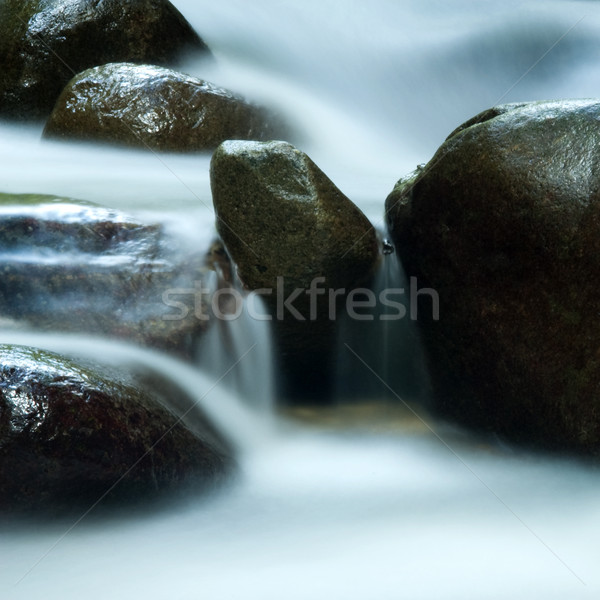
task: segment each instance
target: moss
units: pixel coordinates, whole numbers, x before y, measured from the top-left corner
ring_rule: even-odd
[[[45,204],[61,204],[65,203],[70,204],[74,204],[82,206],[98,206],[90,202],[69,198],[43,194],[23,194],[1,193],[0,191],[0,206],[9,206],[13,205],[24,206],[26,205],[31,206]]]

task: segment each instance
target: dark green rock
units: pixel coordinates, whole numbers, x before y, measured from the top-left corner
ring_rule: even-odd
[[[328,290],[318,298],[312,318],[309,297],[306,292],[316,278],[323,277],[320,288],[349,290],[369,281],[379,260],[378,240],[374,228],[364,215],[326,176],[305,154],[286,142],[259,142],[227,141],[214,152],[211,164],[211,184],[219,232],[245,286],[251,290],[268,289],[272,292],[263,296],[274,319],[277,352],[281,357],[280,371],[285,379],[284,392],[287,396],[298,396],[305,400],[318,396],[326,396],[329,390],[335,339],[335,321],[329,318],[329,308],[343,300],[343,294],[331,303]],[[304,319],[297,319],[281,302],[296,290],[301,291],[292,305]]]
[[[307,288],[315,277],[324,276],[328,287],[337,288],[354,286],[368,279],[378,261],[379,251],[375,230],[363,213],[336,187],[308,156],[287,142],[275,141],[263,143],[257,142],[229,141],[222,144],[214,153],[211,164],[211,185],[217,218],[217,229],[238,268],[239,277],[250,289],[277,288],[277,277],[284,276],[286,289]]]
[[[104,0],[100,2],[92,0],[1,0],[0,5],[0,114],[12,118],[42,118],[49,114],[65,84],[76,74],[88,68],[110,62],[124,61],[172,66],[191,53],[210,54],[206,46],[175,7],[166,0]]]
[[[168,290],[194,290],[195,282],[204,280],[210,268],[204,254],[185,251],[161,225],[141,222],[118,211],[70,199],[48,196],[0,194],[0,316],[4,326],[29,326],[38,330],[84,332],[113,336],[187,356],[193,353],[196,339],[206,330],[209,320],[197,318],[197,307],[205,317],[211,316],[206,306],[199,305],[193,293],[177,294],[164,298]],[[175,301],[186,305],[181,309],[173,306]]]
[[[76,76],[61,94],[44,130],[44,137],[99,141],[163,151],[183,152],[211,150],[226,139],[271,139],[277,132],[272,118],[265,109],[245,102],[243,98],[210,83],[165,68],[127,63],[114,63],[90,69]]]
[[[600,320],[600,173],[597,167],[600,157],[600,102],[591,100],[506,105],[485,111],[454,131],[426,166],[397,185],[386,201],[387,220],[409,275],[419,276],[419,286],[430,286],[439,292],[441,318],[437,322],[425,316],[432,310],[423,304],[420,320],[436,382],[440,411],[455,419],[525,443],[597,454],[600,447]]]
[[[5,513],[39,511],[50,512],[88,509],[98,501],[120,504],[131,503],[142,504],[164,494],[193,485],[207,486],[222,476],[232,463],[223,442],[211,433],[208,425],[206,435],[195,434],[183,424],[160,395],[138,386],[129,378],[95,365],[81,364],[56,354],[28,347],[0,345],[0,502],[0,510]]]

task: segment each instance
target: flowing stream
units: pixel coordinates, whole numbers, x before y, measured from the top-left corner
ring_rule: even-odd
[[[106,360],[133,361],[170,375],[192,394],[240,452],[240,474],[211,497],[191,498],[171,509],[120,519],[83,519],[80,523],[3,524],[0,533],[0,597],[4,600],[60,599],[229,600],[397,600],[505,599],[510,597],[552,600],[599,598],[600,475],[596,468],[559,457],[534,455],[474,437],[430,418],[418,404],[405,405],[395,394],[380,393],[385,402],[353,403],[320,411],[297,411],[296,419],[272,415],[268,400],[271,381],[268,335],[252,323],[231,333],[234,361],[248,351],[253,361],[246,374],[232,375],[249,398],[233,393],[220,379],[231,365],[232,353],[214,354],[209,376],[166,356],[108,340],[0,331],[1,342],[20,342]],[[216,64],[190,63],[184,70],[276,107],[299,131],[297,143],[378,226],[382,224],[383,204],[395,181],[429,159],[448,134],[463,121],[498,102],[600,96],[600,8],[595,1],[387,0],[252,0],[177,0],[173,1],[215,52]],[[40,140],[41,127],[0,124],[0,192],[57,194],[85,199],[165,222],[202,251],[214,232],[207,157],[165,155]],[[412,351],[397,339],[409,330],[373,329],[368,335],[378,336],[384,345],[369,355],[382,379],[391,378],[396,365],[385,358]],[[365,381],[374,374],[358,362],[353,368]]]

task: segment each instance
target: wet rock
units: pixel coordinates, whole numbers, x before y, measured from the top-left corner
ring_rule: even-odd
[[[189,485],[208,485],[224,474],[231,462],[222,442],[210,434],[201,437],[189,430],[156,394],[140,389],[124,376],[106,373],[100,366],[78,363],[56,354],[22,346],[0,345],[0,508],[1,512],[28,511],[65,511],[89,507],[98,501],[117,503],[143,503],[167,492],[177,490]]]
[[[276,127],[266,110],[248,103],[242,98],[210,83],[165,68],[127,63],[114,63],[90,69],[78,75],[68,84],[58,100],[44,131],[44,137],[92,140],[165,151],[179,152],[211,150],[226,139],[270,139],[276,134]]]
[[[379,257],[378,244],[374,228],[364,215],[327,177],[305,154],[286,142],[226,141],[215,151],[211,164],[211,184],[217,217],[217,229],[237,265],[239,278],[251,289],[265,288],[276,289],[278,277],[285,277],[285,289],[308,289],[313,279],[321,276],[326,279],[325,286],[334,288],[349,287],[368,280]]]
[[[431,320],[431,305],[421,305],[419,314],[436,381],[441,412],[460,421],[501,434],[510,439],[554,449],[565,449],[597,454],[600,448],[600,323],[597,318],[600,311],[600,177],[596,167],[600,156],[600,102],[591,100],[508,105],[485,111],[457,129],[443,144],[427,166],[397,185],[386,202],[387,219],[408,273],[419,277],[419,287],[429,285],[439,293],[440,321]]]
[[[172,66],[192,52],[211,56],[207,47],[176,8],[166,0],[137,0],[125,2],[118,0],[91,1],[87,0],[4,0],[0,7],[0,114],[14,118],[42,118],[49,114],[65,84],[76,74],[88,68],[110,62],[124,61]]]
[[[74,200],[49,196],[0,194],[0,317],[5,325],[33,327],[38,330],[86,332],[118,337],[185,356],[193,354],[196,339],[207,329],[210,316],[208,295],[194,294],[196,284],[205,280],[211,267],[203,253],[194,254],[179,245],[163,226],[139,221],[117,211]]]
[[[330,309],[336,310],[345,293],[331,298],[328,290],[349,290],[369,281],[380,256],[375,229],[362,213],[326,176],[306,155],[286,142],[259,142],[227,141],[214,152],[211,164],[211,183],[217,219],[217,228],[237,269],[238,276],[248,289],[265,291],[263,297],[274,319],[276,346],[282,358],[280,368],[284,381],[284,393],[290,397],[298,396],[305,400],[328,395],[332,370],[332,350],[336,316],[330,318]],[[320,295],[308,293],[313,283],[322,290]],[[283,304],[290,298],[291,311]]]

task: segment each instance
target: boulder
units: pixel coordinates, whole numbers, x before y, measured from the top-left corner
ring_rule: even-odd
[[[237,266],[239,279],[250,289],[269,288],[275,290],[279,277],[284,277],[285,290],[308,289],[314,277],[325,277],[325,287],[338,288],[355,286],[369,279],[379,259],[379,246],[374,227],[363,214],[327,177],[307,155],[288,143],[281,141],[262,142],[236,140],[223,142],[213,155],[210,168],[211,184],[217,220],[217,229]]]
[[[227,447],[207,428],[207,434],[201,436],[187,428],[158,394],[139,387],[128,377],[89,363],[80,363],[56,354],[29,347],[0,345],[0,509],[3,513],[22,512],[58,512],[87,509],[98,502],[122,505],[146,503],[167,493],[197,485],[206,486],[215,483],[232,464]]]
[[[163,65],[173,65],[191,53],[210,55],[207,47],[176,8],[168,0],[104,0],[100,2],[87,0],[3,0],[0,5],[0,114],[12,118],[44,118],[49,114],[65,84],[76,74],[88,68],[110,62],[125,61]]]
[[[194,253],[187,250],[161,225],[142,222],[118,211],[75,200],[50,196],[0,194],[0,316],[3,326],[30,327],[44,331],[87,332],[126,339],[145,346],[155,347],[186,357],[193,355],[196,339],[207,329],[211,314],[209,293],[195,294],[196,284],[205,280],[213,266],[213,258],[200,252]]]
[[[265,109],[246,102],[243,98],[210,83],[166,68],[128,63],[113,63],[90,69],[79,74],[69,82],[60,96],[47,122],[44,132],[46,138],[91,140],[161,151],[184,152],[212,150],[221,142],[228,139],[271,139],[277,131],[272,118]]]
[[[400,180],[386,201],[387,221],[409,275],[418,277],[419,287],[430,286],[439,294],[439,321],[432,318],[431,304],[424,297],[418,314],[434,375],[440,412],[463,423],[494,432],[512,440],[547,448],[597,454],[600,449],[600,286],[600,173],[596,167],[600,158],[600,102],[593,100],[510,104],[485,111],[457,129],[439,149],[429,163],[407,179]]]
[[[243,284],[250,290],[263,290],[263,296],[274,323],[277,353],[282,357],[279,371],[283,379],[282,388],[286,396],[307,399],[328,396],[331,379],[336,316],[330,318],[330,310],[336,310],[345,294],[332,298],[329,291],[344,289],[346,293],[357,286],[368,283],[379,261],[379,244],[374,228],[363,214],[306,155],[288,143],[279,141],[265,142],[228,141],[219,146],[212,158],[210,172],[217,227]],[[321,289],[321,294],[309,294],[312,284]],[[292,311],[283,302],[288,299]]]

